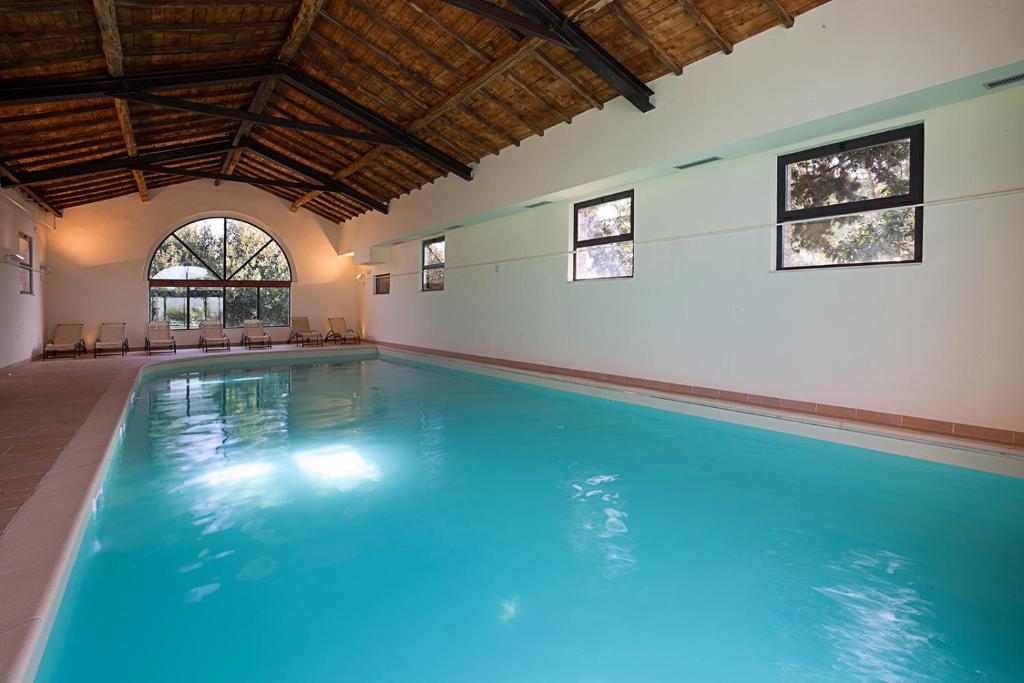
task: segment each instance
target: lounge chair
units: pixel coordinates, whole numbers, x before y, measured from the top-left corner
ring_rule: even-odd
[[[348,327],[344,318],[328,318],[330,330],[324,341],[344,344],[347,340],[357,344],[362,342],[357,332],[353,328]]]
[[[241,342],[247,349],[251,350],[254,346],[270,348],[272,347],[271,337],[264,329],[262,321],[253,319],[243,321],[243,332]]]
[[[301,343],[303,346],[310,345],[323,346],[323,337],[320,332],[312,329],[307,317],[291,317],[291,324],[292,331],[288,339],[287,343],[295,342],[297,344]]]
[[[224,349],[230,351],[230,341],[225,333],[221,322],[214,320],[201,321],[199,326],[200,330],[199,348],[205,352],[209,351],[211,347]]]
[[[170,329],[170,323],[167,321],[154,321],[147,324],[147,335],[145,341],[144,349],[149,356],[155,351],[171,351],[176,353],[176,341],[172,335]]]
[[[126,335],[126,323],[122,322],[107,322],[101,323],[99,336],[94,345],[94,358],[105,352],[120,352],[122,356],[126,355],[129,349],[128,341]]]
[[[59,353],[72,353],[74,358],[78,357],[79,352],[86,353],[86,346],[82,334],[84,324],[77,323],[75,324],[60,324],[56,325],[53,336],[44,348],[44,360],[48,357],[54,357]]]

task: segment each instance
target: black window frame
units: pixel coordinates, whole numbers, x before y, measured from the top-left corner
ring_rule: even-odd
[[[269,328],[286,328],[290,326],[292,307],[291,291],[294,271],[288,254],[277,239],[258,226],[248,221],[230,216],[210,216],[191,221],[172,230],[158,245],[150,257],[147,273],[152,273],[153,261],[163,245],[173,239],[213,275],[220,275],[218,279],[172,279],[148,278],[148,320],[153,321],[152,289],[157,288],[180,288],[185,290],[185,327],[181,331],[195,331],[199,328],[191,328],[192,321],[190,301],[192,289],[221,290],[221,322],[225,329],[241,329],[241,325],[228,325],[226,315],[227,289],[254,289],[256,293],[256,317],[262,320],[262,288],[285,288],[289,290],[288,305],[288,322],[281,325],[265,324]],[[221,220],[224,237],[221,258],[224,267],[215,269],[182,240],[177,237],[177,232],[186,226],[205,220]],[[219,272],[227,268],[227,220],[232,220],[252,226],[265,234],[268,239],[230,274]],[[231,280],[272,243],[280,249],[288,268],[289,280]]]
[[[26,259],[17,263],[20,269],[19,274],[23,271],[27,273],[28,289],[23,289],[19,282],[19,294],[34,295],[34,275],[33,271],[34,265],[34,240],[32,236],[22,232],[18,232],[19,246],[18,253]],[[27,256],[20,253],[20,242],[23,238],[27,244]]]
[[[373,295],[390,295],[390,283],[391,275],[389,271],[388,273],[375,274],[373,282]],[[385,292],[380,291],[380,283],[387,279],[387,291]]]
[[[583,248],[623,242],[635,242],[635,189],[630,189],[624,191],[607,195],[576,203],[573,206],[573,239],[572,262],[572,282],[582,282],[600,280],[629,279],[634,277],[635,271],[635,245],[634,248],[634,267],[629,275],[622,275],[597,278],[578,278],[577,269],[578,251]],[[620,200],[630,198],[630,231],[621,235],[614,235],[584,240],[579,240],[579,210],[602,204]]]
[[[443,235],[436,237],[421,241],[421,292],[433,292],[444,291],[445,287],[445,283],[443,280],[440,288],[427,288],[425,274],[429,270],[434,270],[439,269],[444,273],[447,257],[447,246],[445,243],[445,260],[438,264],[426,264],[426,252],[428,245],[440,242],[446,242],[446,236]]]
[[[923,255],[923,211],[924,191],[924,122],[899,128],[828,144],[779,156],[777,160],[777,193],[776,270],[799,270],[921,263]],[[874,212],[914,205],[914,258],[897,261],[873,261],[857,263],[840,263],[785,267],[783,255],[783,235],[785,224],[795,223],[827,218]],[[904,139],[910,139],[909,192],[905,194],[790,210],[788,206],[789,190],[787,167],[791,164]]]

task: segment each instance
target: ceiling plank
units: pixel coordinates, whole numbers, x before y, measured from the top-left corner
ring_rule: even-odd
[[[100,31],[102,45],[108,73],[115,78],[121,78],[124,74],[124,55],[117,23],[116,10],[113,0],[93,0],[94,11]],[[137,157],[137,149],[128,102],[117,99],[114,104],[118,121],[124,141],[126,151],[129,157]],[[141,171],[133,170],[133,175],[141,201],[148,202],[150,198],[144,175]]]
[[[546,25],[521,14],[508,10],[485,0],[442,0],[446,3],[490,20],[498,24],[515,30],[523,34],[550,42],[571,51],[578,49],[570,42]]]
[[[585,99],[591,106],[599,110],[603,110],[603,104],[598,100],[574,77],[545,56],[540,50],[536,50],[532,56],[557,77],[572,88],[575,92]]]

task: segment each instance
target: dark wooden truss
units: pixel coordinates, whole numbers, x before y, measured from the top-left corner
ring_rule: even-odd
[[[228,0],[7,0],[0,4],[0,184],[20,188],[31,200],[58,215],[68,207],[138,192],[143,201],[157,188],[197,179],[248,183],[336,222],[370,210],[386,212],[389,201],[450,173],[469,181],[472,164],[621,95],[642,112],[652,108],[650,81],[716,52],[730,53],[738,42],[776,25],[792,26],[795,17],[826,0]]]

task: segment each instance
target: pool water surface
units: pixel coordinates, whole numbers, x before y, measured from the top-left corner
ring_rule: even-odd
[[[331,364],[198,372],[154,379],[142,386],[85,537],[36,677],[39,682],[128,681],[321,681],[447,683],[612,683],[746,681],[1024,681],[1024,480],[437,368],[370,360]]]

